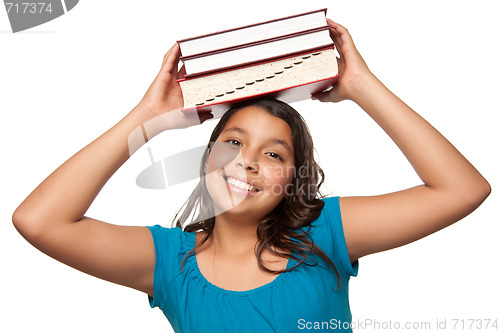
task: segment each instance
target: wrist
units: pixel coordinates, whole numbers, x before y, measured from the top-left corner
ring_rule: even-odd
[[[152,109],[147,106],[142,104],[143,103],[140,103],[134,107],[127,115],[126,118],[131,118],[129,119],[133,122],[138,124],[136,125],[139,126],[154,118],[156,116],[155,115]]]
[[[136,151],[161,131],[152,131],[149,124],[154,117],[153,113],[146,107],[140,104],[135,107],[120,121],[121,125],[125,128],[128,133],[128,139],[129,157]]]
[[[356,104],[360,105],[365,98],[372,92],[374,87],[382,83],[369,71],[363,72],[356,75],[352,78],[348,84],[349,88],[349,99],[356,103]]]

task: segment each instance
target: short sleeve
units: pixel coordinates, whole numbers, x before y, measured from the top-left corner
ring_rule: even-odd
[[[321,249],[327,254],[340,272],[347,276],[357,276],[359,264],[357,260],[351,263],[349,257],[346,244],[343,227],[340,208],[339,197],[323,198],[325,204],[319,218],[312,223],[313,228],[312,230],[313,240],[316,244]]]
[[[163,310],[167,297],[167,289],[170,281],[179,273],[178,262],[177,258],[181,247],[181,242],[182,230],[179,228],[166,228],[159,225],[155,225],[153,226],[147,226],[151,233],[154,242],[155,252],[154,285],[154,292],[153,297],[148,295],[148,300],[151,308],[158,307]]]

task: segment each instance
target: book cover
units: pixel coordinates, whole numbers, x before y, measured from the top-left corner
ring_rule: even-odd
[[[181,57],[181,61],[185,64],[186,75],[194,75],[198,73],[202,73],[219,70],[226,67],[236,67],[245,64],[263,61],[277,57],[299,53],[310,49],[323,48],[332,44],[332,41],[329,34],[328,25],[323,27],[307,31],[304,31],[285,36],[281,36],[274,38],[236,46],[207,53],[197,54],[190,57]]]

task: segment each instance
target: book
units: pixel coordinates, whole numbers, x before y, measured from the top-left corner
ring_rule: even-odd
[[[290,57],[284,57],[241,67],[190,78],[183,78],[178,80],[183,94],[184,108],[189,109],[195,108],[199,111],[209,111],[213,113],[215,118],[219,117],[229,108],[231,104],[246,99],[266,95],[279,99],[285,102],[290,103],[310,98],[312,94],[320,92],[332,87],[338,80],[337,60],[333,46],[295,55]]]
[[[292,55],[305,50],[310,50],[327,47],[333,45],[329,32],[328,25],[323,27],[268,39],[258,41],[251,43],[194,55],[189,57],[181,57],[187,75],[193,75],[215,71],[262,61],[282,56]]]
[[[325,25],[326,9],[321,9],[309,12],[273,20],[222,31],[185,39],[179,40],[178,43],[183,57],[188,57],[196,54],[209,52],[217,50],[274,38],[314,29],[319,28]]]
[[[331,38],[326,20],[326,9],[293,16],[292,18],[307,16],[314,12],[317,27],[277,36],[271,38],[257,39],[270,34],[261,33],[258,37],[252,36],[252,42],[234,45],[229,42],[225,44],[226,48],[218,49],[222,44],[213,47],[210,52],[205,48],[189,50],[192,54],[188,56],[181,56],[181,60],[184,64],[184,76],[177,80],[182,90],[185,109],[195,109],[199,112],[210,111],[216,118],[221,116],[232,104],[245,99],[261,96],[270,96],[290,103],[310,98],[312,94],[329,89],[338,81],[337,59],[334,50],[334,44]],[[294,20],[285,18],[245,27],[233,29],[224,32],[206,35],[213,38],[228,33],[242,33],[245,41],[251,40],[243,34],[248,34],[257,29],[269,28],[269,22],[280,22],[284,25],[293,24]],[[204,40],[203,36],[192,40]]]

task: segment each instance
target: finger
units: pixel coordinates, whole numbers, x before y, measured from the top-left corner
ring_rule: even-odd
[[[178,44],[176,43],[172,51],[173,55],[173,57],[168,59],[172,59],[171,67],[171,71],[170,71],[173,77],[177,77],[178,71],[178,66],[180,59],[180,48]]]
[[[339,44],[340,48],[344,47],[355,48],[354,43],[352,37],[347,29],[343,26],[330,20],[329,19],[328,23],[331,28],[330,30],[334,37],[337,41]]]
[[[210,112],[199,112],[198,115],[199,115],[200,123],[201,124],[205,121],[209,119],[211,119],[215,116]]]
[[[338,40],[339,44],[353,44],[353,41],[351,36],[348,30],[344,26],[329,19],[327,19],[327,22],[330,28],[330,31],[333,36]]]
[[[195,108],[190,108],[188,109],[180,109],[176,110],[178,118],[177,117],[175,128],[184,128],[192,126],[201,124],[208,119],[213,118],[212,112],[205,111],[201,111]]]
[[[167,56],[166,65],[166,70],[170,71],[171,74],[175,77],[176,77],[178,68],[178,64],[180,57],[180,49],[178,44],[176,42],[172,48],[168,58]]]
[[[162,68],[164,67],[167,59],[171,53],[174,47],[175,47],[175,43],[167,52],[164,56],[162,63]]]
[[[354,52],[354,54],[358,53],[357,49],[354,43],[350,34],[347,29],[336,23],[336,28],[332,30],[333,38],[336,43],[337,49],[341,59],[345,59],[345,55],[349,54]]]
[[[178,80],[179,79],[183,78],[186,74],[185,66],[183,65],[179,71],[177,75]]]
[[[329,26],[336,31],[340,33],[348,33],[348,31],[345,27],[340,24],[335,22],[328,18],[326,19]]]
[[[169,72],[176,77],[177,73],[177,65],[180,58],[180,50],[178,45],[176,42],[167,53],[164,58],[164,59],[161,71],[164,72]]]
[[[335,44],[339,47],[338,48],[342,47],[342,40],[340,35],[336,28],[339,25],[327,18],[327,22],[330,29],[330,35]]]
[[[333,102],[337,100],[337,95],[336,90],[337,90],[335,86],[334,87],[327,91],[322,92],[314,94],[311,97],[311,99],[316,100],[318,100],[322,102]]]

